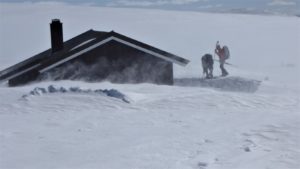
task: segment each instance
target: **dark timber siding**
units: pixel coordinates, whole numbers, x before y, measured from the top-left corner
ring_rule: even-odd
[[[43,74],[38,78],[44,79],[49,77],[55,80],[64,79],[77,79],[81,80],[94,81],[101,81],[106,80],[117,83],[140,83],[147,82],[159,84],[166,84],[173,85],[173,65],[172,63],[133,48],[115,41],[112,41],[99,47],[63,64],[58,67]]]
[[[100,81],[106,80],[117,83],[149,83],[173,85],[173,64],[175,63],[184,66],[190,61],[136,40],[112,31],[110,32],[101,32],[90,30],[63,43],[63,48],[54,53],[49,49],[10,67],[0,72],[0,82],[8,81],[9,86],[13,86],[22,85],[32,81],[45,79],[52,80],[68,79],[73,80]]]

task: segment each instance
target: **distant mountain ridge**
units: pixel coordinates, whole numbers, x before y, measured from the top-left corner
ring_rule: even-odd
[[[8,3],[25,2],[33,3],[40,2],[38,3],[60,2],[77,5],[82,4],[94,6],[123,7],[137,8],[158,9],[169,10],[192,11],[206,12],[227,13],[234,13],[257,14],[285,15],[291,15],[300,16],[300,0],[250,0],[239,2],[241,1],[229,0],[226,1],[222,0],[141,0],[103,0],[99,1],[95,0],[64,0],[60,1],[54,0],[49,0],[45,1],[41,0],[0,0],[0,2],[10,2]]]

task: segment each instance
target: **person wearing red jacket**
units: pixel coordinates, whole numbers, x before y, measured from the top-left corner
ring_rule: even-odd
[[[221,76],[227,76],[228,74],[227,70],[224,67],[224,66],[226,59],[230,58],[229,57],[229,51],[227,46],[223,46],[221,49],[221,47],[219,43],[220,42],[217,42],[215,52],[219,57],[220,67],[222,74]]]

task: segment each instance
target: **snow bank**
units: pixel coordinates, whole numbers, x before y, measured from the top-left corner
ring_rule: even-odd
[[[26,99],[27,98],[30,96],[40,96],[44,94],[55,93],[75,93],[94,94],[99,94],[99,95],[112,97],[120,99],[125,102],[128,103],[130,103],[129,99],[122,93],[115,89],[109,89],[111,90],[103,89],[105,90],[99,89],[95,90],[87,89],[82,89],[78,87],[72,87],[68,88],[60,87],[56,87],[52,85],[49,85],[48,88],[37,87],[35,88],[27,94],[22,96],[22,98]]]
[[[208,79],[188,78],[175,79],[175,85],[182,86],[192,86],[197,87],[195,86],[204,87],[210,87],[215,88],[220,90],[229,91],[248,92],[252,93],[258,90],[259,87],[261,83],[261,81],[239,77],[223,77],[225,78]]]
[[[167,169],[260,169],[264,168],[281,169],[299,169],[300,163],[300,101],[299,76],[299,56],[300,22],[299,18],[224,14],[208,14],[192,12],[106,8],[59,5],[17,4],[0,5],[1,16],[0,27],[0,69],[21,61],[50,47],[49,30],[49,21],[56,16],[64,22],[64,39],[69,39],[91,28],[106,31],[114,30],[133,38],[191,60],[190,64],[185,67],[174,65],[175,86],[144,84],[113,84],[108,82],[94,83],[87,83],[80,81],[47,81],[11,88],[0,85],[0,168],[12,169],[23,168],[41,168],[45,169],[64,168],[80,169],[84,168],[115,169]],[[196,79],[202,75],[201,56],[206,53],[212,53],[217,40],[229,46],[231,54],[230,62],[239,68],[226,66],[232,77],[228,77],[209,81]],[[129,105],[120,100],[95,93],[95,89],[111,89],[118,89],[131,98]],[[39,97],[27,93],[36,87],[43,87],[46,91]],[[239,92],[222,92],[233,88],[240,91],[250,90],[244,86],[249,85],[252,91],[259,87],[255,93]],[[92,90],[87,94],[69,90],[75,86]],[[48,85],[63,86],[67,91],[55,87],[56,94],[49,93]],[[27,101],[18,101],[22,95],[28,94]],[[214,86],[219,79],[222,83],[220,88]],[[249,79],[265,80],[260,84]],[[221,74],[220,69],[216,68],[214,74]],[[241,80],[237,77],[248,77]]]

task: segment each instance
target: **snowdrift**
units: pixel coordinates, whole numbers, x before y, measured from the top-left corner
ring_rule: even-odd
[[[271,16],[222,14],[208,14],[202,13],[138,9],[106,8],[82,6],[56,5],[36,3],[17,3],[5,4],[1,3],[0,8],[1,13],[0,66],[1,70],[50,47],[48,22],[55,16],[63,20],[66,28],[64,39],[68,39],[90,28],[106,31],[115,30],[129,36],[191,60],[191,63],[184,68],[174,65],[175,86],[144,84],[113,84],[108,82],[90,83],[79,81],[47,81],[11,88],[0,85],[0,168],[10,169],[27,168],[59,169],[64,168],[80,169],[84,168],[115,169],[167,169],[260,169],[264,168],[281,169],[300,169],[300,157],[300,78],[295,76],[299,71],[299,43],[300,18]],[[201,56],[206,53],[212,53],[217,40],[230,47],[231,57],[230,62],[239,67],[226,66],[231,76],[224,78],[209,80],[199,79],[202,73],[201,64]],[[130,98],[130,104],[101,92],[97,93],[97,89],[116,89]],[[217,64],[213,74],[222,74]],[[25,94],[29,95],[25,99],[20,97]],[[34,90],[36,86],[44,89]],[[225,91],[243,91],[241,92],[223,92]],[[58,86],[51,89],[50,85]],[[258,81],[264,79],[263,83]]]
[[[103,89],[105,90],[99,89],[95,90],[87,89],[81,89],[78,87],[69,87],[71,88],[58,87],[51,85],[47,88],[37,87],[35,88],[27,94],[22,96],[23,99],[25,99],[29,97],[30,96],[40,96],[44,94],[59,93],[72,93],[91,94],[98,94],[104,96],[112,97],[120,99],[125,102],[128,103],[130,103],[128,98],[122,93],[115,89],[109,89],[111,90]]]
[[[261,83],[261,81],[239,77],[224,77],[220,78],[210,79],[188,78],[175,79],[173,84],[180,86],[202,87],[210,87],[215,88],[221,90],[228,91],[247,92],[252,93],[258,90],[259,87]]]

